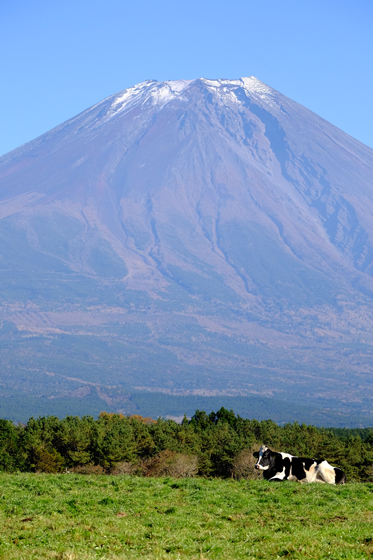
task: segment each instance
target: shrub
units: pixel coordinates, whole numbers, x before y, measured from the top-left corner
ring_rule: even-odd
[[[110,473],[111,474],[117,476],[119,476],[135,474],[137,469],[138,469],[137,465],[135,465],[131,463],[126,461],[123,461],[118,463],[113,467],[111,468]]]
[[[249,448],[245,449],[236,455],[233,461],[232,472],[232,476],[237,479],[257,479],[262,478],[261,472],[255,469],[256,460],[253,456],[253,449]]]
[[[105,474],[105,471],[103,467],[99,465],[87,464],[85,465],[79,465],[72,468],[68,471],[74,474],[95,475],[100,475]]]
[[[168,475],[175,478],[189,478],[193,477],[197,474],[198,470],[198,457],[193,455],[188,455],[180,453],[177,453],[175,457],[173,462],[170,463],[168,471]]]
[[[196,475],[198,471],[198,457],[179,453],[167,449],[160,452],[154,457],[141,460],[140,467],[144,476],[151,477],[162,477],[171,476],[177,478],[183,478],[192,477]]]

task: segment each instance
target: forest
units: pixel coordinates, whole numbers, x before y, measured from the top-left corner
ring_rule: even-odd
[[[274,450],[287,452],[295,455],[327,460],[345,471],[349,482],[364,482],[373,480],[373,429],[344,429],[320,428],[295,422],[280,426],[270,420],[262,421],[245,419],[223,407],[216,413],[197,410],[191,419],[184,418],[181,423],[161,418],[156,420],[136,415],[127,416],[103,412],[96,419],[91,416],[68,416],[62,419],[52,416],[30,418],[25,425],[13,423],[5,419],[0,419],[0,472],[12,472],[105,474],[120,475],[190,477],[252,479],[262,476],[253,469],[255,463],[252,454],[263,443]]]

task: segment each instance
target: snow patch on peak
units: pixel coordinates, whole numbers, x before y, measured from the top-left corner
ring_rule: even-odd
[[[150,95],[151,101],[156,105],[162,107],[167,103],[176,97],[178,97],[188,86],[191,82],[191,80],[178,80],[176,81],[167,81],[157,84],[158,87],[154,88]]]
[[[242,87],[242,84],[240,78],[239,80],[219,79],[209,79],[201,78],[200,81],[204,82],[208,88],[216,88],[223,89],[238,85]]]
[[[201,78],[201,80],[206,86],[210,90],[217,94],[220,100],[225,104],[233,103],[237,104],[239,101],[235,94],[235,87],[238,85],[242,87],[242,83],[238,80],[229,80],[225,79],[213,80]]]
[[[194,80],[186,80],[182,79],[184,80],[178,80],[162,82],[164,83],[169,85],[173,92],[180,93]]]
[[[263,99],[273,100],[274,94],[274,90],[253,76],[245,77],[241,78],[240,82],[244,84],[244,88],[249,92],[253,94],[256,94]]]
[[[202,81],[208,86],[216,87],[220,87],[221,85],[222,80],[217,80],[201,78],[201,82]]]
[[[107,115],[109,118],[115,114],[121,111],[127,107],[129,107],[136,103],[142,96],[154,86],[157,82],[151,80],[142,82],[127,89],[114,96],[114,100]]]
[[[224,103],[242,103],[241,98],[235,94],[238,88],[244,88],[251,96],[255,96],[260,98],[273,107],[276,103],[275,96],[275,90],[274,90],[253,76],[249,77],[244,77],[236,80],[222,79],[214,80],[201,78],[201,80],[209,90],[215,92]]]
[[[105,120],[109,119],[120,112],[125,112],[135,105],[143,105],[146,101],[150,101],[154,105],[161,108],[169,102],[179,96],[188,86],[192,80],[180,80],[160,82],[149,80],[126,89],[113,97],[114,99],[108,112]]]

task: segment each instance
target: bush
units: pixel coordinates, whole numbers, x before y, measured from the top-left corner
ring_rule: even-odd
[[[110,474],[117,476],[136,474],[136,472],[138,468],[137,466],[131,463],[126,461],[123,461],[118,463],[113,467],[112,468],[111,467]]]
[[[168,475],[175,478],[190,478],[195,476],[198,472],[198,457],[193,455],[186,455],[181,453],[177,453],[175,457],[173,462],[170,463],[168,470]]]
[[[196,475],[198,471],[198,457],[184,454],[169,450],[163,450],[154,457],[142,460],[140,464],[140,467],[144,476],[151,477],[165,477],[169,476],[177,478],[183,478],[192,477]]]
[[[236,479],[258,479],[262,478],[262,473],[255,469],[256,460],[253,456],[253,449],[252,448],[248,449],[245,449],[236,455],[233,462],[232,472],[232,476]]]
[[[105,471],[103,467],[99,465],[87,464],[85,465],[80,465],[73,467],[69,470],[69,472],[74,474],[95,475],[100,475],[105,474]]]

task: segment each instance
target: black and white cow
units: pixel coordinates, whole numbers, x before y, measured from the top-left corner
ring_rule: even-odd
[[[333,467],[325,460],[318,460],[293,456],[289,454],[276,452],[272,451],[267,447],[263,445],[258,452],[252,454],[258,459],[255,468],[263,471],[264,478],[270,481],[280,481],[287,480],[305,482],[318,482],[332,484],[342,484],[346,483],[346,477],[343,471],[337,467]]]

